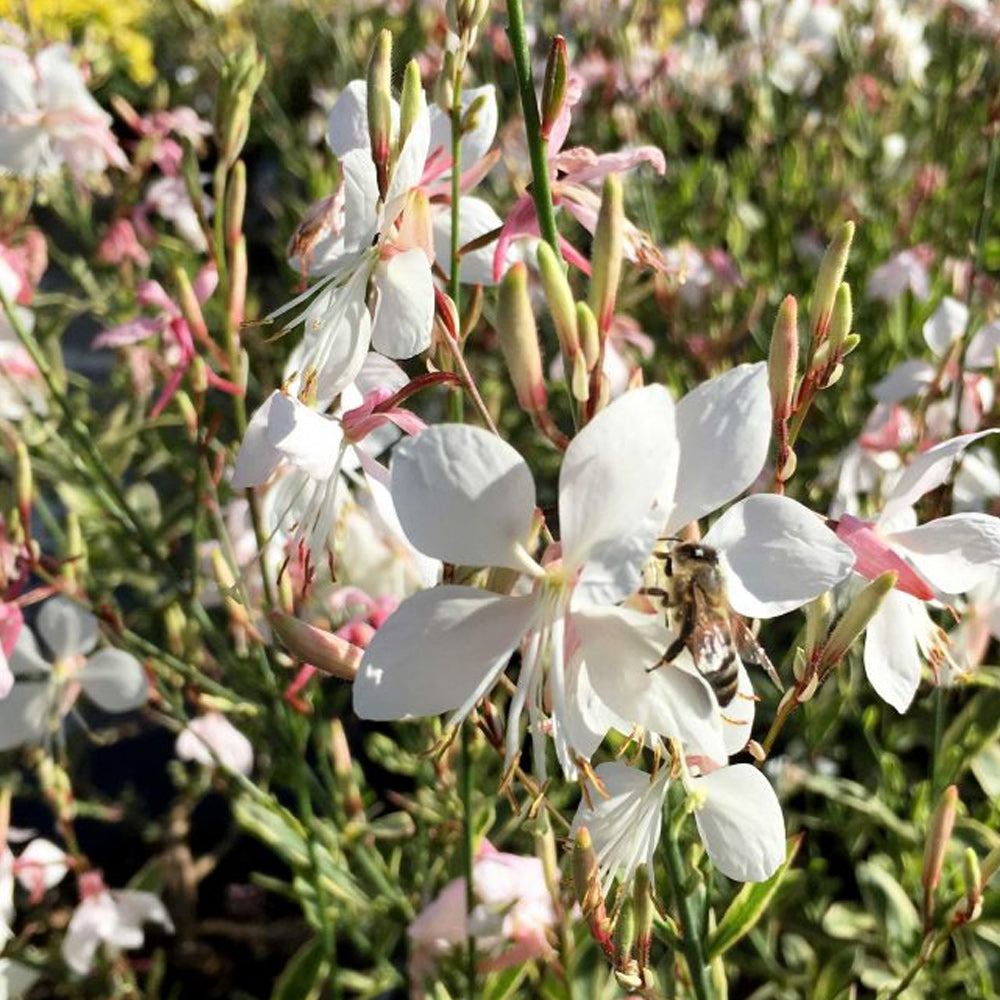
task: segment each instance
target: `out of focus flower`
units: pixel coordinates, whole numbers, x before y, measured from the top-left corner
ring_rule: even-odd
[[[122,713],[141,707],[149,698],[149,684],[141,664],[129,653],[111,647],[92,652],[99,638],[98,620],[66,597],[56,596],[45,602],[38,615],[36,629],[55,659],[52,663],[43,658],[31,628],[23,627],[10,657],[10,664],[15,680],[12,690],[0,704],[0,751],[26,744],[41,742],[59,726],[59,722],[71,709],[81,691],[102,710],[109,713]]]
[[[422,981],[432,970],[436,958],[464,945],[469,934],[475,937],[481,970],[498,970],[552,954],[547,934],[557,918],[540,859],[498,852],[489,842],[484,840],[480,846],[473,867],[473,892],[477,904],[466,918],[466,889],[464,877],[453,880],[421,912],[409,926],[411,996],[422,996]]]
[[[15,421],[21,420],[30,412],[44,414],[47,409],[45,387],[39,370],[17,336],[13,325],[5,310],[0,307],[0,418]],[[44,238],[35,230],[29,230],[24,240],[16,245],[0,244],[0,288],[13,305],[13,311],[19,324],[30,331],[34,325],[34,314],[29,308],[36,286],[47,266],[47,252]]]
[[[119,265],[127,261],[131,262],[142,268],[148,267],[150,261],[149,254],[139,242],[134,226],[129,219],[119,218],[112,222],[97,249],[97,258],[100,262],[113,265]]]
[[[920,301],[926,300],[930,293],[929,267],[932,251],[927,246],[919,246],[901,251],[875,270],[870,277],[867,286],[867,294],[869,298],[888,302],[892,302],[908,290]]]
[[[136,222],[141,225],[145,223],[149,213],[156,213],[175,227],[180,235],[194,250],[203,253],[207,250],[207,242],[196,211],[182,177],[178,176],[163,176],[150,183],[146,190],[144,200],[137,210],[135,216]],[[204,195],[202,199],[207,215],[211,212],[212,206],[211,199]]]
[[[14,677],[7,659],[12,655],[23,626],[23,617],[17,605],[0,601],[0,700],[8,695],[14,683]]]
[[[925,604],[941,595],[961,594],[990,579],[1000,564],[1000,518],[975,512],[954,514],[917,526],[913,503],[946,480],[958,455],[969,445],[992,431],[955,437],[918,455],[901,475],[877,518],[871,523],[846,514],[838,522],[837,534],[858,556],[853,571],[870,580],[889,570],[897,573],[897,582],[867,627],[864,651],[865,672],[876,693],[901,713],[906,712],[919,686],[922,659],[926,659],[936,674],[954,665],[945,633],[931,620]]]
[[[144,942],[144,924],[157,924],[170,934],[174,931],[173,923],[162,901],[152,893],[127,890],[108,890],[98,872],[88,872],[79,877],[81,900],[71,917],[62,946],[62,957],[71,970],[79,975],[87,975],[91,970],[97,949],[103,943],[113,952],[141,948]]]
[[[220,764],[225,768],[247,776],[252,772],[254,755],[252,744],[222,713],[209,712],[190,721],[178,737],[174,750],[180,759],[195,762],[212,769]]]
[[[128,162],[110,128],[112,119],[88,93],[84,79],[72,58],[72,51],[67,45],[49,45],[33,57],[14,47],[0,45],[0,171],[31,177],[49,174],[65,164],[79,183],[103,173],[111,166],[127,170]]]
[[[961,670],[970,670],[980,665],[985,657],[991,638],[1000,639],[1000,565],[989,576],[968,590],[960,622],[949,634],[954,659]]]
[[[14,861],[13,870],[18,882],[29,895],[32,904],[37,905],[46,891],[60,883],[69,870],[69,859],[65,852],[55,844],[44,838],[39,837],[31,840]]]

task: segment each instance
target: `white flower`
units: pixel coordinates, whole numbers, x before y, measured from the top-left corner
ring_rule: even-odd
[[[901,475],[875,522],[864,522],[848,514],[841,517],[836,534],[856,552],[855,572],[870,579],[889,569],[897,573],[898,581],[867,628],[864,652],[865,671],[876,693],[902,714],[910,706],[919,684],[922,658],[927,658],[936,672],[949,663],[947,638],[929,617],[925,604],[941,595],[961,594],[989,580],[1000,564],[1000,519],[981,513],[957,513],[917,526],[913,503],[946,480],[958,455],[970,444],[995,430],[955,437],[918,455]]]
[[[0,751],[26,744],[41,742],[70,710],[80,690],[104,712],[121,713],[141,707],[149,698],[149,683],[141,665],[130,653],[108,647],[92,653],[99,636],[97,619],[67,598],[57,595],[43,604],[35,628],[53,655],[55,664],[50,664],[42,656],[32,631],[27,627],[22,628],[9,662],[16,682],[7,697],[0,702]]]
[[[912,248],[900,252],[875,270],[870,277],[867,286],[867,296],[872,299],[891,302],[900,297],[905,291],[910,290],[916,299],[923,301],[927,299],[930,293],[930,283],[927,264],[927,255],[922,248]]]
[[[67,45],[49,45],[33,57],[17,48],[0,45],[0,171],[32,177],[52,172],[65,163],[78,181],[103,172],[110,166],[127,169],[128,162],[110,128],[112,119],[91,97]]]
[[[113,950],[135,949],[142,947],[144,940],[143,926],[149,923],[158,924],[170,934],[174,928],[170,916],[161,900],[152,893],[127,890],[108,890],[93,872],[81,878],[83,898],[71,917],[62,946],[62,955],[69,968],[79,975],[87,975],[91,969],[98,946],[103,943]]]
[[[252,745],[247,737],[232,725],[226,717],[218,712],[209,712],[190,721],[178,737],[174,750],[180,759],[198,763],[208,768],[213,768],[220,764],[225,768],[246,776],[252,772],[254,755]]]
[[[695,805],[695,817],[699,834],[715,867],[723,874],[737,881],[764,881],[772,875],[785,859],[785,836],[783,816],[776,795],[764,775],[751,764],[737,764],[716,769],[698,778],[683,770],[682,780]],[[663,809],[669,786],[669,768],[664,767],[652,778],[645,772],[617,761],[600,764],[594,769],[607,794],[593,793],[591,805],[581,802],[573,821],[574,832],[585,825],[591,836],[602,877],[602,888],[606,896],[614,878],[627,887],[641,863],[652,871],[662,825]]]

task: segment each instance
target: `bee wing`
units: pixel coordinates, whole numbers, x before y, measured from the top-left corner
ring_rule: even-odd
[[[784,686],[772,662],[745,620],[734,612],[730,613],[730,631],[736,644],[740,656],[744,663],[748,663],[761,667],[780,691],[784,692]]]
[[[724,614],[720,614],[703,593],[698,586],[691,588],[691,599],[694,605],[693,624],[689,647],[698,669],[703,675],[711,675],[727,669],[739,655]]]

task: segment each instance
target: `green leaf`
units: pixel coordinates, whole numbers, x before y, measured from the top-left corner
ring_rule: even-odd
[[[710,934],[706,943],[706,956],[709,961],[724,954],[753,928],[763,915],[788,872],[803,838],[801,834],[789,840],[785,860],[771,878],[761,883],[746,883],[730,904],[715,930]]]
[[[271,994],[271,1000],[318,1000],[330,970],[323,953],[322,942],[318,936],[303,944],[289,961],[279,976]]]

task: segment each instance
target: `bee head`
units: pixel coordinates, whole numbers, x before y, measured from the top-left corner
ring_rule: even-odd
[[[677,544],[671,552],[675,559],[692,563],[708,564],[714,566],[718,564],[719,559],[717,551],[712,547],[695,542]]]

